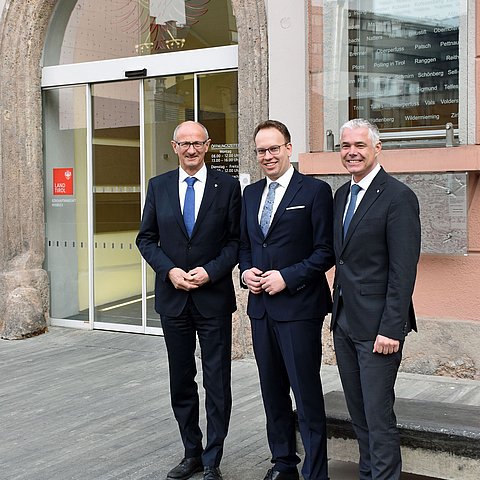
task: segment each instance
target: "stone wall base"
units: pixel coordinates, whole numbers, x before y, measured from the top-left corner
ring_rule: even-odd
[[[417,319],[418,327],[418,333],[413,332],[406,338],[403,354],[403,358],[400,370],[409,373],[444,376],[459,378],[480,380],[480,350],[477,345],[480,337],[480,322],[454,319]],[[332,336],[329,330],[330,317],[327,317],[324,324],[322,337],[323,341],[323,364],[336,365]]]
[[[480,337],[480,322],[454,319],[417,319],[418,325],[418,333],[413,332],[406,338],[400,371],[408,373],[443,376],[476,380],[480,380],[480,349],[477,342]],[[233,358],[253,357],[250,327],[250,323],[246,311],[248,292],[240,288],[237,281],[237,303],[238,309],[233,318]],[[323,352],[323,364],[330,365],[336,365],[332,334],[329,329],[330,323],[330,316],[326,316],[322,332]]]
[[[0,338],[10,340],[16,340],[38,335],[47,331],[48,303],[48,277],[46,271],[39,269],[33,270],[21,270],[4,273],[0,276],[0,296],[2,303],[0,317]]]
[[[417,475],[423,475],[438,479],[447,479],[478,480],[480,473],[480,463],[475,459],[458,456],[447,452],[425,450],[416,448],[416,449],[402,446],[402,472],[413,473]],[[329,438],[327,448],[330,457],[341,461],[358,463],[359,454],[358,451],[358,445],[357,440],[337,438]],[[297,435],[297,445],[301,445],[301,440]]]

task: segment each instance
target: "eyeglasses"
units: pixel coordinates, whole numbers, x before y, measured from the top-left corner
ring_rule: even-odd
[[[266,152],[270,152],[270,154],[275,155],[279,153],[282,146],[286,146],[291,142],[288,142],[281,145],[274,145],[267,148],[255,148],[254,151],[258,157],[262,157],[265,156]]]
[[[186,141],[182,142],[178,142],[174,140],[173,141],[179,147],[183,150],[187,150],[192,146],[197,150],[199,150],[210,140],[208,139],[204,141],[198,141],[190,142]]]

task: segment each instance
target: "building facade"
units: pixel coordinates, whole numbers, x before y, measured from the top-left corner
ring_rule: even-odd
[[[100,7],[90,0],[0,0],[1,100],[0,135],[0,206],[3,216],[0,232],[0,330],[3,338],[21,338],[44,332],[49,324],[153,334],[161,333],[152,305],[153,275],[133,246],[148,178],[176,166],[168,143],[175,124],[186,119],[200,119],[209,129],[213,147],[208,162],[237,176],[243,186],[260,178],[251,136],[256,123],[270,117],[286,122],[292,133],[295,161],[300,171],[326,179],[335,188],[346,180],[336,147],[339,125],[353,117],[367,117],[379,125],[384,146],[380,164],[415,188],[421,203],[423,236],[422,253],[414,299],[421,330],[406,341],[404,368],[413,372],[479,378],[480,358],[476,340],[480,331],[480,185],[477,37],[480,24],[475,0],[430,0],[424,5],[412,0],[393,2],[309,0],[105,0]],[[249,323],[245,313],[246,294],[238,289],[239,309],[235,318],[235,354],[250,354]],[[326,361],[334,362],[329,333],[325,328]]]

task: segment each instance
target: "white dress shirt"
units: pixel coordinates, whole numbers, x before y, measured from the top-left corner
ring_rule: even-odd
[[[195,193],[195,221],[197,218],[199,210],[203,197],[207,176],[207,169],[205,163],[198,172],[192,176],[196,178],[196,180],[193,186]],[[182,214],[183,214],[184,203],[187,186],[185,179],[191,176],[186,173],[180,166],[179,168],[179,197]]]
[[[294,168],[290,165],[287,171],[280,177],[275,181],[279,184],[275,191],[275,195],[271,219],[272,220],[290,182],[294,172]],[[266,181],[266,185],[263,192],[258,213],[258,222],[260,223],[261,216],[268,192],[270,184],[273,182],[267,176]]]
[[[356,184],[361,187],[361,189],[358,194],[354,212],[357,209],[367,190],[371,184],[373,180],[380,170],[381,168],[380,164],[377,163],[373,170]],[[343,219],[345,219],[346,212],[349,204],[350,200],[351,193],[349,193],[346,204],[344,212]],[[350,190],[351,192],[351,186],[355,184],[352,176]]]

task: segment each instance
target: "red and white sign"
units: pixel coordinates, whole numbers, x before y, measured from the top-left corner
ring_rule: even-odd
[[[73,195],[73,168],[53,168],[53,195]]]

